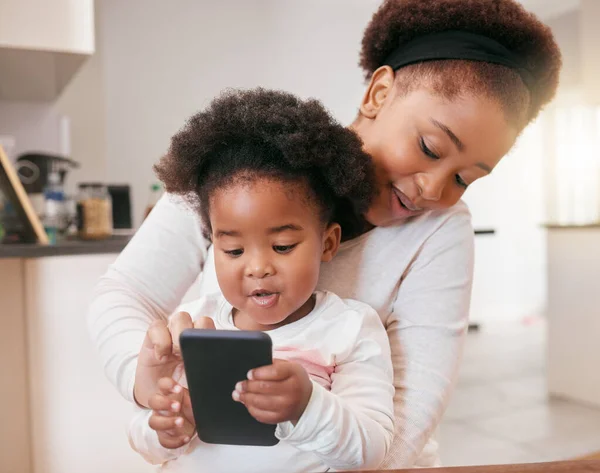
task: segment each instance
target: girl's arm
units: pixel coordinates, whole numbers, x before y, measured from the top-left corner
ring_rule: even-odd
[[[393,421],[393,402],[394,390],[392,382],[393,377],[389,346],[386,332],[376,311],[364,305],[364,313],[360,321],[360,329],[351,334],[344,333],[343,326],[338,333],[322,335],[344,340],[348,336],[355,340],[345,359],[339,360],[331,377],[332,383],[330,392],[313,380],[313,391],[307,407],[296,425],[286,422],[278,425],[277,436],[301,450],[313,452],[329,467],[336,470],[363,469],[377,469],[384,459],[392,442],[394,428]],[[351,314],[339,313],[340,320],[349,321]]]

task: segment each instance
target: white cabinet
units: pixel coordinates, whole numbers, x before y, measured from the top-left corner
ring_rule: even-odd
[[[548,229],[548,331],[547,342],[548,346],[547,359],[548,387],[550,394],[592,406],[600,406],[600,294],[598,283],[600,279],[600,225],[584,227],[553,227]]]
[[[11,48],[66,52],[71,53],[90,54],[94,53],[94,9],[93,0],[0,0],[0,46]]]
[[[31,473],[31,465],[29,407],[26,333],[24,280],[24,267],[21,259],[0,259],[0,320],[1,324],[0,337],[0,396],[0,402],[9,407],[0,414],[0,472],[5,473]]]
[[[126,471],[132,473],[148,473],[155,470],[133,451],[128,444],[125,428],[133,410],[131,404],[123,399],[105,376],[87,329],[86,314],[94,285],[115,259],[116,254],[102,254],[23,259],[0,259],[0,292],[2,327],[0,334],[0,376],[1,380],[0,401],[6,407],[0,415],[0,473],[103,473],[115,471]]]
[[[0,100],[38,101],[54,99],[58,96],[82,64],[94,51],[94,0],[0,0]]]

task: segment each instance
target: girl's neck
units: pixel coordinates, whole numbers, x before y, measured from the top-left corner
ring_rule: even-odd
[[[310,314],[314,308],[316,303],[316,296],[313,294],[300,308],[280,322],[273,324],[264,325],[257,322],[250,316],[246,313],[240,311],[235,308],[232,311],[233,322],[236,328],[241,330],[256,331],[269,331],[291,324],[300,320]]]

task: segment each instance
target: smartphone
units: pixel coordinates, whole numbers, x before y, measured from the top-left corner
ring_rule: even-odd
[[[244,405],[232,399],[232,393],[237,382],[245,380],[249,370],[272,364],[272,340],[266,333],[254,331],[242,331],[187,329],[180,334],[180,344],[192,407],[199,437],[204,443],[255,446],[275,446],[278,442],[275,433],[276,426],[261,423],[251,416]]]

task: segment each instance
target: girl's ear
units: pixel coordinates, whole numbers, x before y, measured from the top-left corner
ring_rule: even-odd
[[[337,252],[339,248],[341,239],[341,226],[336,223],[331,223],[326,229],[323,236],[323,251],[321,259],[322,262],[327,262],[331,261]]]

